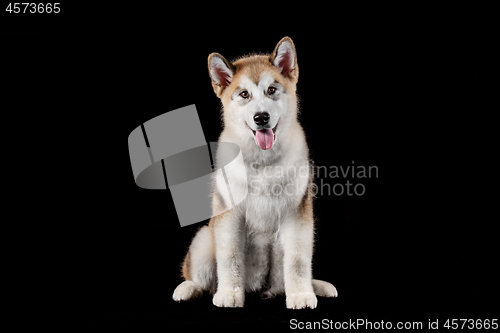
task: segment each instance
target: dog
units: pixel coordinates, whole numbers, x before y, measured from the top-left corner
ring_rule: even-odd
[[[226,172],[234,179],[246,176],[249,182],[234,182],[233,195],[243,192],[248,194],[244,200],[235,207],[211,218],[208,225],[201,227],[193,239],[182,266],[183,281],[174,291],[172,300],[179,301],[192,299],[208,291],[213,295],[213,304],[219,307],[244,307],[245,292],[260,292],[262,298],[271,298],[285,293],[287,309],[317,308],[317,296],[337,297],[338,293],[335,287],[330,283],[312,278],[312,261],[314,234],[313,202],[311,166],[305,134],[298,120],[298,98],[296,92],[299,71],[295,46],[291,38],[283,37],[270,55],[249,54],[231,62],[218,53],[211,53],[208,58],[208,68],[214,92],[222,103],[223,130],[218,142],[232,142],[240,147],[243,158],[240,163],[226,168]],[[213,210],[220,210],[231,198],[222,189],[224,179],[220,177],[214,180]]]

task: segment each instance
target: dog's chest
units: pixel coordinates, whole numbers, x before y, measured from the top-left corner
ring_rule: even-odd
[[[294,214],[300,201],[304,194],[308,183],[307,170],[304,177],[299,174],[295,168],[278,165],[276,166],[269,166],[262,168],[247,168],[248,194],[245,203],[245,218],[247,226],[259,231],[272,230],[278,228],[280,222]]]

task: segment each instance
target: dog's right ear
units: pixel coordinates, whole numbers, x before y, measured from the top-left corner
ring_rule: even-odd
[[[209,74],[211,78],[214,91],[219,98],[221,98],[223,92],[226,87],[231,83],[233,76],[235,72],[235,67],[221,55],[217,53],[211,53],[208,58],[208,62]]]

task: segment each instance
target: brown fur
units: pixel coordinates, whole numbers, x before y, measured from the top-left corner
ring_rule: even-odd
[[[216,191],[214,191],[212,199],[213,215],[217,216],[221,212],[223,212],[227,210],[226,204],[223,199],[220,193]]]
[[[287,41],[291,44],[295,57],[293,66],[294,68],[290,74],[289,78],[288,79],[295,84],[297,83],[298,79],[299,71],[297,58],[297,54],[295,46],[291,38],[289,37],[283,37],[278,43],[273,51],[269,57],[269,62],[273,63],[280,45],[285,41]]]
[[[184,260],[182,270],[182,275],[185,280],[191,280],[190,270],[191,262],[191,258],[190,251],[188,251]]]
[[[302,217],[302,220],[308,223],[312,224],[314,223],[313,206],[313,194],[309,191],[311,190],[307,190],[302,199],[300,203],[298,208],[300,216]]]
[[[271,74],[275,80],[284,85],[287,91],[291,92],[295,92],[295,86],[298,80],[299,69],[297,63],[295,48],[292,40],[288,37],[284,37],[277,45],[271,55],[250,55],[242,57],[233,62],[229,62],[221,55],[217,53],[210,54],[208,61],[209,68],[212,57],[219,57],[225,62],[233,73],[233,78],[231,83],[227,86],[222,86],[214,81],[209,71],[210,76],[212,79],[212,84],[215,94],[221,99],[224,104],[228,103],[228,100],[232,93],[238,86],[237,82],[241,76],[246,75],[254,82],[258,82],[262,73],[267,72]],[[273,64],[279,45],[287,39],[291,44],[295,54],[294,69],[288,77],[284,77]]]

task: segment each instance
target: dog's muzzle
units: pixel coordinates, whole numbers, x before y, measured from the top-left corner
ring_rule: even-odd
[[[272,128],[265,128],[257,130],[254,130],[250,128],[254,134],[254,138],[258,146],[263,150],[267,150],[271,148],[275,142],[276,141],[276,137],[278,122],[275,127],[271,129]],[[267,120],[266,122],[266,126],[267,124],[269,120]],[[255,120],[256,115],[253,119]]]

